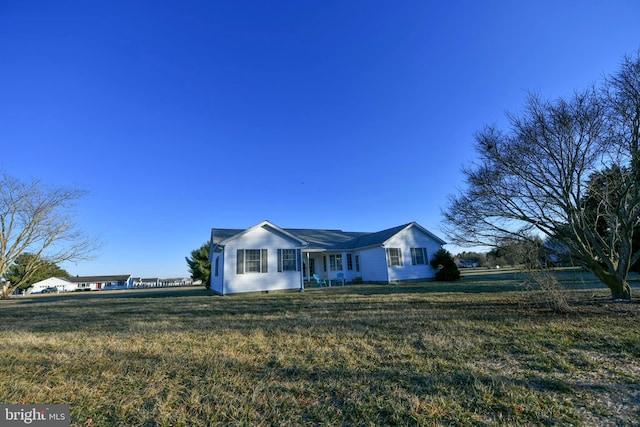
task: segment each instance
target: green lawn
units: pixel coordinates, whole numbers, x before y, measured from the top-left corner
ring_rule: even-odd
[[[630,304],[610,301],[608,291],[586,274],[573,270],[561,272],[563,282],[571,289],[567,297],[574,310],[567,314],[553,314],[537,291],[522,291],[523,273],[467,274],[456,284],[369,285],[218,297],[198,288],[169,289],[32,296],[0,302],[0,403],[69,403],[73,426],[311,425],[640,425],[640,305],[636,297]]]

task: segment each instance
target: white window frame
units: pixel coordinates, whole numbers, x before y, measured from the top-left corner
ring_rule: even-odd
[[[237,249],[237,258],[236,262],[237,266],[236,273],[239,274],[268,273],[268,253],[267,249]],[[248,260],[249,255],[253,258]]]
[[[387,258],[387,262],[389,267],[402,267],[403,265],[402,252],[401,248],[386,248]]]
[[[418,248],[411,248],[412,265],[426,265],[427,263],[427,252],[426,248],[422,247]],[[421,262],[419,262],[421,257]]]
[[[300,249],[277,249],[278,261],[278,272],[295,271],[299,271],[301,267],[300,266],[301,256]]]

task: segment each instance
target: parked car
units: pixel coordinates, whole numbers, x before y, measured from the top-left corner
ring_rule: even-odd
[[[42,290],[41,293],[54,293],[58,292],[57,288],[55,287],[47,287]]]

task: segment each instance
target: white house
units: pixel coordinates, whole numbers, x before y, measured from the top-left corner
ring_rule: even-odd
[[[52,287],[56,288],[58,292],[66,292],[71,291],[76,289],[75,285],[68,281],[63,278],[56,277],[52,277],[47,279],[37,282],[33,284],[27,289],[26,293],[41,293],[45,289]]]
[[[86,276],[64,277],[53,277],[35,283],[29,287],[27,293],[40,293],[44,289],[51,287],[56,287],[59,292],[67,292],[79,290],[98,290],[121,289],[128,289],[133,287],[133,278],[129,275],[112,275],[108,276]]]
[[[446,242],[414,222],[376,232],[346,232],[339,230],[301,229],[283,229],[266,220],[248,229],[212,229],[210,254],[211,268],[211,291],[221,295],[234,293],[291,289],[304,289],[304,283],[313,280],[314,273],[325,280],[336,281],[340,273],[347,282],[357,281],[375,283],[427,280],[435,278],[435,271],[428,262]]]

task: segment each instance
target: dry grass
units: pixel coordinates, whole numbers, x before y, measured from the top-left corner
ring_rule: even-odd
[[[609,301],[607,291],[582,281],[580,286],[595,289],[568,292],[567,301],[575,310],[563,316],[552,313],[534,291],[514,292],[521,278],[511,275],[466,278],[456,285],[424,284],[393,286],[363,286],[310,290],[304,293],[277,293],[214,297],[202,289],[188,289],[33,297],[0,303],[0,401],[4,403],[69,403],[73,426],[310,425],[640,425],[640,303],[619,303]]]

